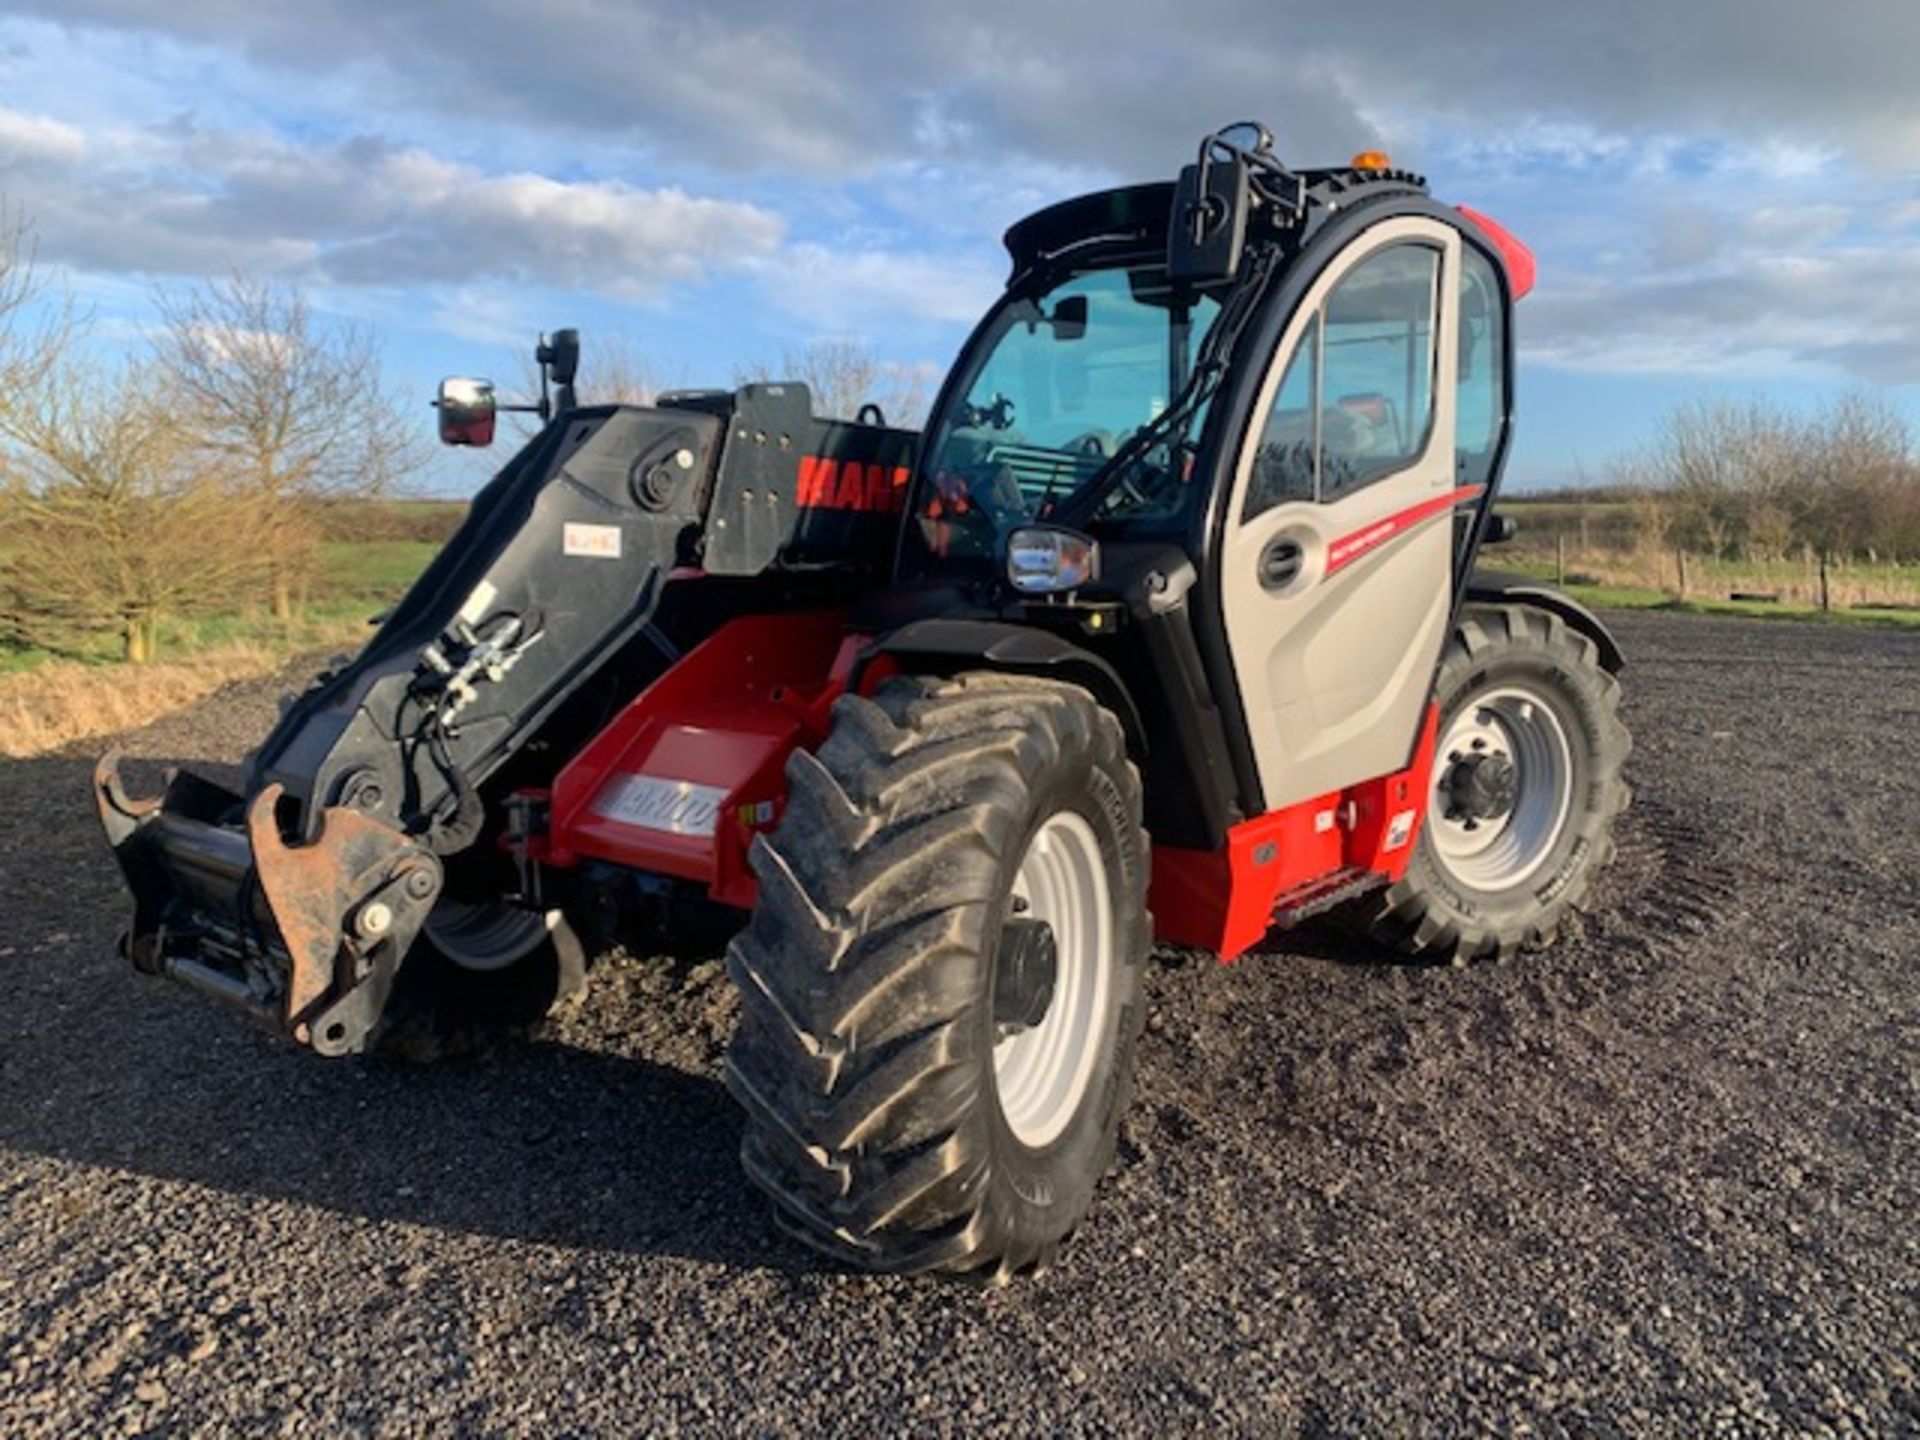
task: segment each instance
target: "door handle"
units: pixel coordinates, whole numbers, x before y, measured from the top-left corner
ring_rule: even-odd
[[[1280,590],[1291,584],[1300,574],[1304,561],[1304,550],[1297,540],[1289,536],[1282,535],[1269,542],[1261,552],[1258,563],[1258,575],[1261,586],[1269,590]]]

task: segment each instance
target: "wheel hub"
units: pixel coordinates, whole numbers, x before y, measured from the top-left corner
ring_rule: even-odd
[[[998,1036],[1002,1039],[1041,1023],[1052,1003],[1058,970],[1058,948],[1052,927],[1045,920],[1017,917],[1007,919],[1003,928],[995,973],[993,1014]]]
[[[1435,778],[1428,836],[1435,859],[1461,884],[1486,893],[1504,893],[1525,884],[1553,852],[1573,810],[1574,759],[1567,730],[1549,697],[1529,684],[1507,684],[1476,695],[1450,719],[1439,750],[1446,762]]]
[[[1518,795],[1518,773],[1510,757],[1499,751],[1483,751],[1466,754],[1453,761],[1446,775],[1447,818],[1475,822],[1483,822],[1504,818],[1513,810]]]

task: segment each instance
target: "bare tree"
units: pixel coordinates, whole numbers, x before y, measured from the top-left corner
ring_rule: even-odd
[[[1661,511],[1660,532],[1676,544],[1709,554],[1773,560],[1801,547],[1832,557],[1872,552],[1905,553],[1920,540],[1913,523],[1920,518],[1920,465],[1915,462],[1911,429],[1900,414],[1878,396],[1856,393],[1843,396],[1807,418],[1757,400],[1742,406],[1696,404],[1679,407],[1668,416],[1652,448],[1622,468],[1645,482],[1648,507]]]
[[[74,329],[73,307],[68,297],[53,300],[37,269],[33,230],[27,216],[0,196],[0,418],[18,408],[31,387],[52,370]],[[43,645],[48,639],[32,594],[19,572],[19,563],[32,549],[26,525],[13,496],[26,491],[27,475],[16,447],[0,445],[0,639],[18,645]]]
[[[818,339],[802,347],[784,350],[779,366],[753,365],[736,371],[736,383],[776,380],[798,380],[809,386],[816,415],[847,420],[855,419],[864,404],[877,404],[890,425],[916,426],[922,422],[931,399],[929,377],[918,368],[884,361],[862,340],[851,338]]]
[[[310,512],[314,500],[377,494],[392,487],[422,460],[421,422],[384,389],[378,346],[366,331],[351,325],[322,322],[297,288],[237,275],[156,297],[163,324],[153,358],[189,443],[210,473],[254,502],[268,528],[266,539],[274,615],[289,619],[295,591],[309,570],[319,533]]]
[[[586,404],[619,404],[639,406],[651,405],[661,391],[672,387],[662,383],[654,367],[626,336],[596,338],[583,353],[578,386],[580,400]]]
[[[33,227],[24,211],[14,208],[0,193],[0,404],[50,370],[68,346],[79,323],[71,297],[63,292],[54,293],[37,268]],[[4,472],[5,458],[0,455],[0,473]]]
[[[9,587],[26,600],[22,608],[35,639],[113,627],[121,636],[123,658],[136,663],[153,659],[163,618],[225,608],[236,585],[260,582],[268,526],[261,505],[196,470],[190,439],[160,397],[152,376],[135,367],[117,373],[85,366],[70,355],[0,404],[0,430],[16,459],[2,493],[11,544],[4,559]]]
[[[1860,391],[1837,398],[1805,431],[1800,470],[1807,497],[1801,511],[1801,528],[1805,541],[1830,556],[1853,554],[1877,546],[1886,546],[1898,525],[1897,515],[1920,484],[1912,457],[1912,435],[1904,419],[1883,400]]]

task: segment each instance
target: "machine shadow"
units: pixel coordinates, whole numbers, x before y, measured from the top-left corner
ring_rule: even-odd
[[[11,894],[28,897],[0,916],[0,1149],[211,1187],[234,1195],[292,1202],[369,1220],[590,1249],[667,1255],[789,1274],[840,1273],[840,1268],[780,1234],[736,1163],[741,1123],[711,1052],[693,1069],[635,1054],[634,1036],[603,1015],[561,1029],[586,1032],[587,1045],[540,1041],[507,1045],[477,1057],[424,1064],[378,1059],[323,1060],[251,1027],[243,1016],[132,972],[113,949],[126,901],[89,807],[89,759],[0,761],[0,803],[36,794],[53,821],[38,842],[0,852],[0,873]],[[667,1034],[676,1055],[690,1050],[684,1034]]]
[[[0,1148],[199,1185],[238,1196],[302,1204],[357,1218],[592,1250],[673,1256],[794,1276],[844,1273],[843,1268],[782,1235],[736,1163],[742,1121],[719,1076],[717,1041],[689,1044],[686,1013],[622,1014],[589,1010],[549,1040],[505,1045],[477,1057],[423,1064],[381,1059],[321,1060],[208,1001],[134,974],[113,949],[128,902],[91,812],[89,757],[0,762],[0,805],[34,804],[49,820],[31,840],[0,841],[0,881],[17,900],[0,919]],[[1255,949],[1367,967],[1407,962],[1332,922],[1314,921]],[[158,787],[162,760],[134,757],[126,767],[142,789]],[[1160,951],[1155,965],[1178,969],[1201,958]],[[650,1048],[698,1059],[668,1064],[641,1052]],[[200,772],[221,775],[224,767],[183,762]]]

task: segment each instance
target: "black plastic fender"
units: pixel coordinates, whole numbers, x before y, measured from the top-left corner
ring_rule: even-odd
[[[1599,651],[1601,665],[1608,673],[1617,675],[1626,666],[1624,655],[1616,639],[1603,622],[1587,607],[1550,583],[1525,575],[1476,569],[1471,575],[1465,599],[1467,603],[1525,603],[1557,615],[1571,627],[1593,640]]]
[[[1135,701],[1115,668],[1102,658],[1052,632],[1031,626],[987,620],[933,618],[912,622],[883,636],[875,648],[912,673],[948,675],[975,668],[1033,675],[1078,684],[1090,692],[1120,720],[1135,759],[1147,754],[1146,730]]]

